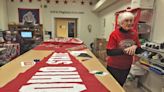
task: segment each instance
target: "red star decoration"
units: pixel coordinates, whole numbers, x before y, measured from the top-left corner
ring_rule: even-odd
[[[60,3],[58,2],[60,1],[56,0],[56,3]]]
[[[91,6],[93,4],[91,0],[89,3]]]
[[[64,3],[65,4],[67,4],[67,1],[65,0]]]
[[[71,2],[76,3],[76,1],[74,0]]]
[[[47,3],[50,3],[50,0],[47,0]]]
[[[82,1],[81,4],[84,5],[84,1]]]

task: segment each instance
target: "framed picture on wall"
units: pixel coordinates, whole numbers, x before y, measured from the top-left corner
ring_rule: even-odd
[[[29,25],[40,24],[40,18],[39,13],[39,9],[32,9],[22,8],[18,8],[18,9],[19,23],[26,24],[24,25]]]

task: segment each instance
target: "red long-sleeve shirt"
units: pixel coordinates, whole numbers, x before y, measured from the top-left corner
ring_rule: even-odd
[[[137,32],[135,30],[131,30],[125,33],[121,32],[118,28],[117,30],[113,31],[110,36],[107,44],[107,49],[111,49],[109,50],[116,49],[122,49],[122,50],[133,45],[138,45],[136,46],[140,47],[140,43],[139,41]],[[108,60],[108,64],[107,62],[108,66],[109,66],[120,69],[126,69],[130,68],[133,60],[133,56],[132,55],[124,54],[123,55],[109,56]]]

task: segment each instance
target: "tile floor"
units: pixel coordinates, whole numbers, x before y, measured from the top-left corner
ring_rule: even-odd
[[[145,91],[141,88],[137,88],[135,82],[126,82],[123,88],[124,88],[126,92],[147,92]]]

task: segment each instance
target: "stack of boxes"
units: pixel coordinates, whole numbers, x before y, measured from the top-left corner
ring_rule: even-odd
[[[106,60],[107,55],[106,52],[106,45],[107,43],[105,38],[96,38],[93,43],[93,46],[92,51],[96,56],[97,57],[103,61],[105,62]]]
[[[6,52],[6,48],[4,48],[0,46],[0,67],[6,63],[6,58],[5,54]]]

